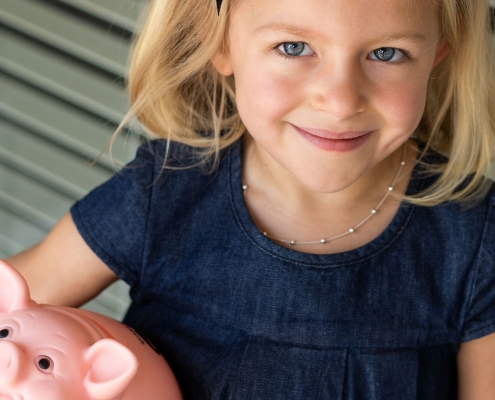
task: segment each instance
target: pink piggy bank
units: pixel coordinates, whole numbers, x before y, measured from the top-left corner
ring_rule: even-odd
[[[39,305],[30,299],[28,286],[22,276],[12,267],[0,260],[0,400],[178,400],[182,399],[178,385],[170,368],[163,358],[158,354],[132,329],[114,320],[95,313],[79,309]]]

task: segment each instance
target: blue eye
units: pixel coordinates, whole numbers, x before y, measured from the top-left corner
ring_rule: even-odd
[[[369,55],[371,59],[386,62],[396,62],[402,60],[405,56],[404,52],[398,49],[390,47],[383,47],[372,51]]]
[[[302,42],[287,42],[282,44],[277,48],[281,51],[281,52],[289,56],[293,56],[294,57],[303,55],[307,55],[311,54],[311,50],[308,54],[304,54],[308,49],[310,50],[309,46],[306,43]]]

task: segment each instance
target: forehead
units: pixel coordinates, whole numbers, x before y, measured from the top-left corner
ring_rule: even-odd
[[[92,339],[90,333],[74,320],[63,314],[42,307],[38,307],[32,310],[23,310],[4,315],[0,315],[0,328],[5,327],[12,328],[16,337],[25,341],[28,340],[39,343],[43,342],[47,343],[56,343],[61,346],[72,342],[79,341],[91,343]]]
[[[371,38],[404,33],[418,36],[437,36],[439,31],[437,0],[238,0],[234,8],[232,19],[232,23],[234,27],[238,24],[246,29],[252,29],[254,33],[268,33],[283,30],[293,30],[295,34],[302,33],[306,36],[314,33],[321,38],[350,37],[358,36]]]

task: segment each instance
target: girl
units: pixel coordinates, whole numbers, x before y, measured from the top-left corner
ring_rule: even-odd
[[[124,321],[152,340],[171,364],[187,399],[391,399],[395,400],[488,399],[495,394],[495,196],[492,182],[485,178],[495,152],[494,76],[489,55],[488,6],[484,0],[224,0],[218,15],[214,0],[154,0],[132,60],[130,88],[133,112],[150,133],[161,139],[144,144],[130,165],[74,206],[42,243],[8,260],[26,276],[36,301],[75,306],[87,301],[119,277],[130,283],[133,302]]]

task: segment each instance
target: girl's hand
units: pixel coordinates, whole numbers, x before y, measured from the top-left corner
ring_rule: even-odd
[[[458,400],[485,400],[494,398],[495,390],[495,333],[494,333],[481,338],[461,344],[458,357],[459,393]]]
[[[90,300],[118,278],[93,252],[87,245],[80,235],[72,220],[70,214],[66,214],[57,224],[42,242],[6,260],[10,264],[20,271],[28,283],[32,297],[37,303],[77,307]]]

